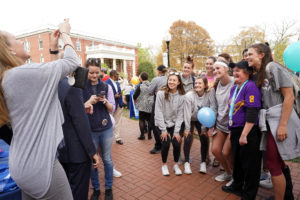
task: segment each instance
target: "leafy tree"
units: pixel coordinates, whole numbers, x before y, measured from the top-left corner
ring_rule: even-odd
[[[138,57],[139,63],[147,62],[151,62],[151,56],[149,52],[149,48],[142,48],[142,47],[141,43],[138,43]]]
[[[143,72],[147,72],[148,74],[148,78],[150,82],[153,79],[154,75],[154,65],[150,62],[146,61],[141,63],[140,63],[138,67],[138,74],[141,74]]]
[[[169,52],[170,58],[170,65],[172,68],[181,69],[186,57],[190,56],[194,59],[195,67],[199,67],[204,66],[205,59],[209,56],[214,54],[214,46],[213,41],[210,37],[209,33],[203,28],[192,21],[187,22],[179,20],[173,23],[169,30],[171,37]],[[166,43],[164,40],[162,43],[162,51],[166,53]]]

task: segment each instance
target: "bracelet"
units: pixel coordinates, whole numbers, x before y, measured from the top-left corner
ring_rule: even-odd
[[[59,53],[59,50],[58,49],[53,51],[52,51],[50,47],[49,52],[50,54],[54,54],[55,55]]]
[[[72,44],[68,44],[68,43],[64,45],[63,50],[64,48],[64,51],[66,46],[70,46],[71,47],[75,50]]]

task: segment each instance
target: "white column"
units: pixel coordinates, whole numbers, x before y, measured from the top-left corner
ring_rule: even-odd
[[[113,70],[116,70],[116,59],[113,59]]]
[[[133,76],[136,76],[136,71],[135,60],[133,60],[132,64],[132,68]]]
[[[125,60],[123,60],[123,69],[126,76],[127,74],[127,61]]]
[[[101,65],[104,64],[104,58],[100,58],[101,60]]]

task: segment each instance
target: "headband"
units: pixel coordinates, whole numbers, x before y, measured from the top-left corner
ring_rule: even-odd
[[[223,62],[218,61],[214,63],[214,65],[218,64],[224,66],[224,67],[228,67],[228,65],[227,64]]]

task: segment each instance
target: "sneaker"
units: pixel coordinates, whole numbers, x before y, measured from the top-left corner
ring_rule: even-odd
[[[227,183],[226,184],[227,187],[231,186],[234,180],[233,179],[232,177],[231,180]]]
[[[184,167],[184,173],[187,174],[192,174],[191,167],[190,168],[190,163],[189,162],[185,162]]]
[[[175,173],[176,176],[182,175],[182,172],[178,165],[179,164],[175,164],[173,167],[173,169]]]
[[[222,189],[224,192],[236,194],[236,195],[241,197],[242,191],[234,188],[231,186],[222,186]]]
[[[221,182],[227,181],[231,180],[232,175],[228,174],[225,172],[224,173],[216,177],[215,178],[216,181]]]
[[[122,176],[121,172],[117,171],[114,167],[113,170],[113,176],[118,178]]]
[[[214,167],[218,167],[220,165],[219,161],[215,158],[214,158],[212,166]]]
[[[154,148],[151,150],[150,149],[150,154],[156,154],[160,152],[162,150]]]
[[[270,177],[270,173],[267,171],[262,170],[261,172],[260,179],[261,180],[265,180],[269,178]]]
[[[91,200],[98,200],[98,199],[100,195],[100,190],[94,190],[92,195],[90,199]]]
[[[264,188],[270,189],[273,188],[272,180],[271,177],[268,178],[264,180],[262,180],[259,182],[259,186],[263,187]]]
[[[206,168],[206,162],[202,162],[200,165],[200,171],[198,172],[206,174],[207,173]]]
[[[136,139],[141,140],[145,140],[145,136],[143,135],[140,136]]]
[[[105,200],[113,200],[113,196],[112,189],[106,189],[105,192]]]
[[[162,175],[165,176],[169,176],[170,174],[169,173],[168,166],[166,164],[162,166]]]

